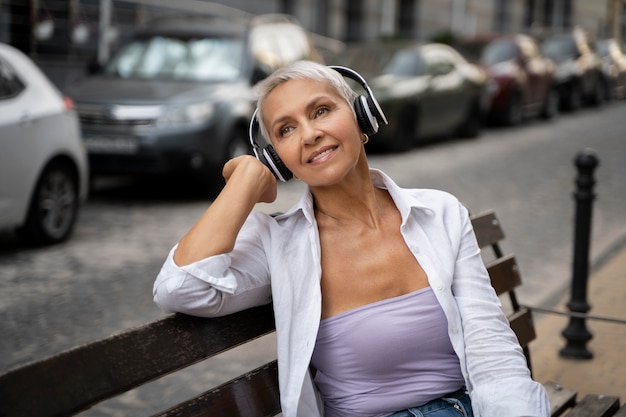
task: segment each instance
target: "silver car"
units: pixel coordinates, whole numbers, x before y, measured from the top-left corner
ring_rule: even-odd
[[[88,185],[88,164],[77,116],[70,100],[63,96],[29,57],[11,46],[0,43],[0,229],[13,229],[28,244],[43,245],[61,242],[68,238],[73,230],[81,203],[86,199]]]

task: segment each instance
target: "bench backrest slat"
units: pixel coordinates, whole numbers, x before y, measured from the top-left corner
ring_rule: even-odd
[[[274,331],[274,322],[271,304],[217,319],[206,319],[176,314],[157,321],[93,343],[75,348],[44,360],[33,363],[0,376],[0,416],[12,416],[21,417],[51,415],[70,415],[88,408],[106,399],[183,368]]]
[[[500,223],[493,211],[489,211],[476,216],[472,216],[472,223],[479,247],[482,248],[496,244],[504,239],[505,237],[503,230],[500,225]]]
[[[239,416],[272,417],[280,413],[281,409],[278,385],[278,376],[277,361],[275,360],[267,364],[206,392],[193,399],[180,404],[163,413],[158,414],[152,417],[203,417],[207,415],[207,410],[211,410],[210,417],[235,417]]]
[[[530,342],[536,339],[536,333],[530,310],[523,308],[518,311],[511,314],[508,317],[511,327],[517,336],[521,346],[524,348],[528,346]]]
[[[521,279],[518,270],[519,270],[514,255],[510,254],[488,263],[486,266],[491,280],[491,283],[498,295],[504,294],[514,290],[517,287],[521,285]]]

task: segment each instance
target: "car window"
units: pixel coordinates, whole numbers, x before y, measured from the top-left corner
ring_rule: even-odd
[[[105,68],[104,73],[122,78],[163,79],[195,81],[227,81],[235,79],[241,75],[243,56],[243,40],[234,38],[196,38],[184,39],[161,36],[155,36],[135,40],[124,47],[111,61]]]
[[[484,50],[481,57],[481,62],[485,65],[493,65],[502,62],[512,60],[517,56],[517,47],[513,41],[506,39],[492,41]]]
[[[546,40],[542,46],[542,51],[544,55],[554,60],[555,62],[560,63],[577,56],[578,54],[578,49],[574,40],[570,37],[560,37]]]
[[[427,73],[433,75],[446,75],[454,69],[457,56],[452,54],[451,52],[443,48],[437,47],[435,48],[430,48],[424,49],[423,54],[427,69]]]
[[[611,55],[612,49],[612,45],[607,41],[599,41],[596,45],[596,51],[602,56],[607,56]]]
[[[413,49],[405,49],[397,52],[383,70],[383,74],[389,74],[399,76],[421,76],[427,74],[427,65],[422,56]]]
[[[6,99],[14,97],[24,90],[25,86],[7,62],[0,58],[0,99]]]

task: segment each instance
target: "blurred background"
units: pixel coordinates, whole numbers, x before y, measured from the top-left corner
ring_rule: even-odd
[[[575,169],[572,158],[583,148],[593,148],[599,159],[591,254],[592,271],[626,244],[626,147],[623,122],[626,108],[626,0],[264,0],[208,2],[197,0],[0,0],[0,318],[0,372],[164,316],[152,301],[151,287],[168,251],[206,209],[223,184],[220,173],[225,160],[251,151],[247,128],[255,105],[252,86],[277,68],[299,58],[352,67],[364,76],[390,122],[366,144],[371,166],[384,170],[403,187],[439,188],[455,194],[473,213],[494,208],[508,233],[507,247],[517,255],[525,279],[520,296],[525,304],[552,308],[568,291],[571,275]],[[181,373],[82,414],[90,416],[146,415],[261,364],[274,356],[272,336],[245,350],[235,352],[188,373]],[[288,210],[303,190],[302,182],[280,183],[277,202],[257,208],[269,212]]]
[[[624,0],[607,0],[595,1],[573,0],[402,0],[377,1],[355,0],[239,0],[212,2],[193,0],[170,2],[163,0],[1,0],[0,5],[0,41],[13,45],[35,59],[58,86],[62,88],[83,75],[86,64],[96,59],[103,65],[113,52],[131,36],[135,30],[156,17],[177,13],[208,13],[226,16],[240,16],[270,13],[285,13],[293,16],[323,44],[324,37],[345,42],[357,42],[387,38],[402,38],[414,40],[446,39],[461,36],[466,37],[485,32],[506,33],[523,32],[542,37],[549,33],[566,31],[578,26],[588,31],[596,38],[616,38],[621,46],[626,29]],[[332,49],[336,43],[331,41],[322,46]]]

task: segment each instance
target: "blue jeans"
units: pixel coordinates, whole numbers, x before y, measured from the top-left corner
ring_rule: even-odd
[[[470,399],[465,388],[463,388],[453,393],[444,395],[440,398],[431,401],[421,406],[396,412],[388,417],[473,417],[473,414]]]

